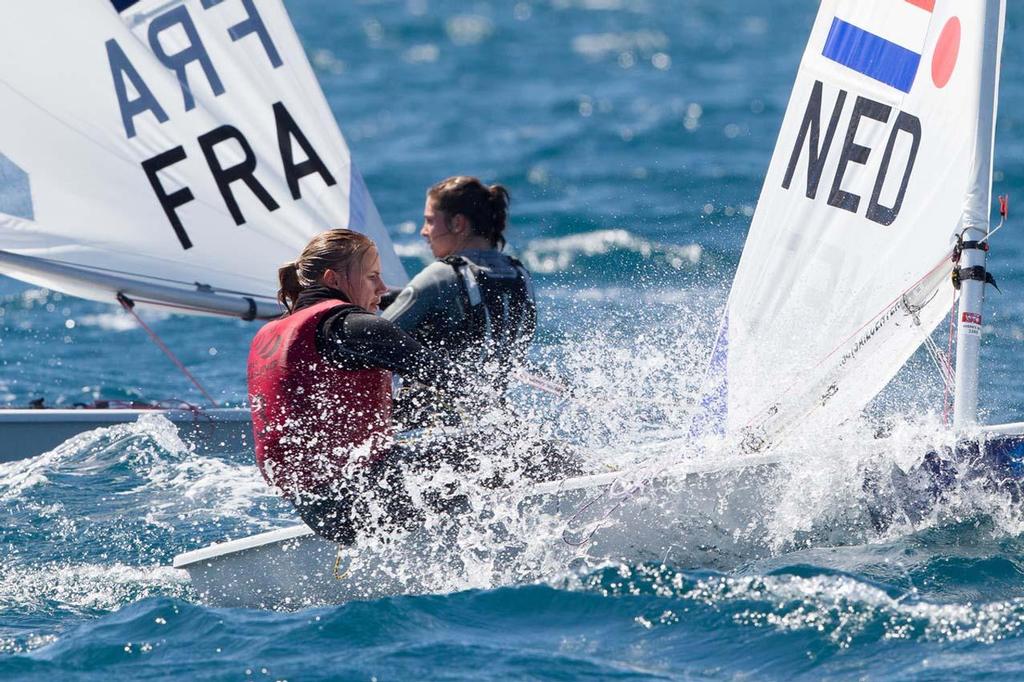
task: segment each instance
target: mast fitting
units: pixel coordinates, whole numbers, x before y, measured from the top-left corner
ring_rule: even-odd
[[[962,233],[957,236],[957,242],[952,252],[951,259],[956,264],[951,273],[953,288],[959,291],[963,282],[969,280],[979,281],[993,286],[996,290],[1001,292],[993,276],[984,265],[978,265],[967,267],[959,266],[963,252],[967,250],[978,250],[988,252],[990,247],[987,237],[983,240],[974,240],[964,241]],[[1001,209],[1003,208],[1001,201]]]
[[[981,281],[992,286],[1001,293],[995,279],[991,273],[986,270],[985,266],[980,266],[968,267],[955,267],[952,272],[952,282],[955,289],[959,290],[963,281],[970,280]]]

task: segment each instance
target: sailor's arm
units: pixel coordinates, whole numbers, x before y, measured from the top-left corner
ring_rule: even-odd
[[[379,310],[383,312],[389,307],[394,304],[397,299],[404,289],[401,287],[389,287],[387,292],[380,297]]]
[[[383,318],[391,321],[407,332],[412,333],[426,320],[444,310],[452,300],[457,300],[459,288],[457,275],[453,267],[445,263],[435,262],[416,275],[382,314]]]
[[[362,311],[341,312],[325,320],[318,331],[317,345],[322,354],[345,369],[355,370],[376,368],[389,370],[403,377],[431,386],[448,390],[461,390],[467,384],[464,373],[440,356],[423,347],[418,341],[390,321]]]

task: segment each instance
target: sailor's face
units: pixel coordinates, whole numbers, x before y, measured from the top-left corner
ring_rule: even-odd
[[[425,204],[424,213],[424,222],[420,234],[426,239],[435,258],[444,258],[456,252],[459,241],[459,236],[453,232],[449,217],[443,212],[436,209],[430,197],[428,197]]]
[[[363,257],[362,262],[353,266],[348,273],[348,293],[351,298],[350,302],[363,308],[370,312],[376,312],[379,306],[381,296],[389,290],[382,279],[380,257],[376,248],[371,248]]]

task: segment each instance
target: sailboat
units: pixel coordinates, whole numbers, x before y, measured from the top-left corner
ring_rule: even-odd
[[[580,558],[673,561],[701,544],[699,528],[720,527],[718,552],[737,528],[759,532],[767,489],[760,485],[784,464],[786,446],[803,433],[835,428],[857,418],[922,344],[928,346],[956,401],[946,449],[923,454],[918,472],[945,486],[981,464],[1000,477],[1016,477],[1024,458],[1024,423],[983,426],[978,423],[978,361],[985,289],[992,281],[985,267],[991,234],[992,161],[1005,0],[822,0],[810,35],[709,362],[702,398],[696,402],[683,449],[706,456],[668,462],[659,457],[634,470],[579,477],[483,497],[484,518],[504,520],[510,534],[552,536],[550,553],[566,566]],[[175,557],[174,566],[186,570],[201,597],[213,604],[285,608],[446,589],[445,573],[462,570],[480,553],[472,546],[453,551],[459,541],[417,532],[391,539],[362,538],[349,548],[336,546],[301,525],[201,548]],[[530,561],[496,553],[487,580],[530,580]],[[957,324],[955,369],[930,336],[952,309]],[[679,453],[678,443],[652,443],[650,449]]]
[[[278,316],[276,268],[298,254],[313,234],[337,226],[367,233],[380,247],[385,279],[396,286],[408,279],[280,1],[222,0],[47,0],[6,4],[0,14],[0,182],[0,273],[35,285],[132,309],[158,308],[178,313],[262,320]],[[1,409],[2,459],[25,458],[49,450],[74,434],[159,412],[179,426],[183,436],[201,444],[242,443],[251,432],[250,412],[243,408],[219,408],[157,403],[116,408],[102,403],[87,409]]]

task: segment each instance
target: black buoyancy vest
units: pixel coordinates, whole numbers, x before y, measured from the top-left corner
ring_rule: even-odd
[[[528,272],[518,259],[509,258],[515,271],[515,276],[500,276],[482,268],[462,256],[450,256],[442,260],[454,268],[458,276],[464,307],[467,313],[464,325],[466,351],[478,352],[480,361],[495,360],[504,365],[522,358],[536,330],[537,312]]]

